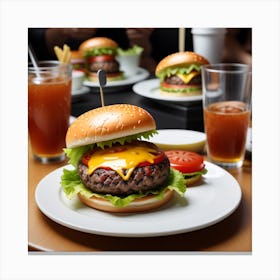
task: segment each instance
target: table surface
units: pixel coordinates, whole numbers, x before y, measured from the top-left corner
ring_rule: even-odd
[[[29,251],[82,252],[115,251],[119,252],[130,251],[182,251],[233,252],[245,252],[250,253],[252,249],[252,171],[250,156],[247,153],[247,158],[244,163],[243,167],[229,171],[236,179],[239,183],[242,191],[242,199],[240,204],[236,210],[228,217],[222,221],[206,228],[191,232],[168,236],[135,238],[115,237],[104,236],[80,232],[63,226],[53,221],[42,214],[38,208],[35,201],[34,195],[36,187],[40,180],[55,169],[67,164],[67,161],[57,164],[51,164],[45,165],[38,162],[33,159],[30,145],[28,151],[28,245]],[[159,128],[177,128],[201,130],[201,120],[193,117],[200,109],[197,105],[185,107],[180,105],[173,105],[169,107],[167,105],[153,102],[135,94],[129,89],[120,93],[113,92],[105,93],[105,102],[110,100],[110,104],[117,103],[129,103],[138,105],[147,109],[152,112],[157,122]],[[73,100],[72,107],[72,114],[76,116],[94,107],[100,106],[99,101],[96,97],[96,93],[91,92]],[[181,112],[174,115],[174,110]],[[189,111],[191,117],[186,121],[189,116]]]

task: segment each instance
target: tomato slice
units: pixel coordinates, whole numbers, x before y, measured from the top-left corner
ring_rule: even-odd
[[[92,150],[86,153],[82,156],[81,160],[84,165],[88,166],[88,163],[91,157],[94,152],[94,150]]]
[[[185,84],[181,85],[177,84],[179,85],[173,84],[169,84],[164,81],[162,81],[162,86],[166,88],[172,88],[170,89],[175,88],[185,88],[189,87],[189,86]]]
[[[136,167],[144,167],[150,165],[157,164],[163,161],[165,157],[165,155],[163,151],[158,151],[156,155],[157,155],[154,159],[154,163],[151,163],[147,161],[145,161],[137,165],[139,166]]]
[[[166,151],[165,153],[169,159],[171,167],[172,167],[183,173],[190,173],[194,172],[201,171],[204,167],[205,166],[203,157],[198,154],[194,152],[181,150],[169,150],[171,151]]]
[[[179,85],[173,84],[169,84],[164,81],[162,81],[161,85],[163,86],[161,87],[173,89],[179,89],[177,88],[183,89],[188,88],[201,87],[201,85],[197,84],[190,84],[192,85],[186,84]]]
[[[93,62],[106,62],[115,60],[115,55],[96,55],[98,56],[93,56],[88,58],[88,62],[92,63]]]

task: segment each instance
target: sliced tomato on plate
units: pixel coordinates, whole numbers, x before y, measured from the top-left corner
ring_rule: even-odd
[[[170,162],[171,167],[172,167],[183,173],[190,173],[200,171],[204,168],[205,164],[204,163],[204,158],[200,155],[194,152],[182,150],[171,150],[165,152]]]

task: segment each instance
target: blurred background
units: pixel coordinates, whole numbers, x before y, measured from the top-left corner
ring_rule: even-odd
[[[93,37],[107,37],[116,41],[122,49],[127,49],[135,45],[143,47],[144,51],[141,57],[140,66],[146,69],[151,73],[153,73],[158,62],[166,56],[179,50],[179,28],[28,28],[28,39],[35,50],[39,60],[56,59],[54,51],[54,46],[62,46],[66,44],[70,46],[71,50],[77,50],[82,42]],[[226,32],[224,42],[224,46],[222,50],[222,62],[232,62],[250,64],[252,63],[252,28],[226,28]],[[184,47],[186,51],[193,51],[193,40],[191,28],[184,28]]]

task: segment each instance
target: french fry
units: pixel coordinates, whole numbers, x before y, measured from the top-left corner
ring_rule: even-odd
[[[67,63],[67,54],[69,51],[69,47],[65,44],[64,43],[63,50],[62,62]]]
[[[66,63],[70,63],[71,61],[71,51],[69,50],[66,57]]]
[[[65,63],[70,63],[71,57],[71,51],[69,46],[65,44],[64,45],[62,50],[60,47],[56,46],[54,48],[55,53],[59,61]]]
[[[63,54],[61,49],[57,46],[55,46],[54,49],[56,55],[59,61],[63,60],[62,59],[62,56]]]

